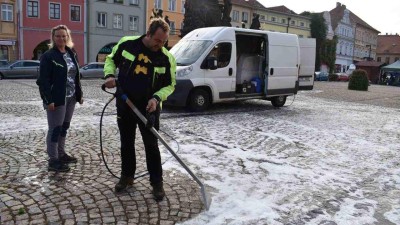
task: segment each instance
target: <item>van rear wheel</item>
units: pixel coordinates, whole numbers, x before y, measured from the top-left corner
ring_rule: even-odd
[[[276,96],[278,97],[273,97],[271,100],[272,105],[275,107],[281,107],[285,104],[287,96]]]
[[[206,110],[210,104],[210,97],[208,92],[202,89],[196,89],[191,93],[189,101],[189,106],[190,110],[195,111],[197,112]]]

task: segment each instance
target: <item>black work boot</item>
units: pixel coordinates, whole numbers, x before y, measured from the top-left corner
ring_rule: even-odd
[[[66,153],[61,157],[59,157],[59,160],[63,163],[67,163],[65,164],[70,163],[76,163],[77,161],[77,159],[75,157],[68,155]]]
[[[121,175],[121,177],[119,181],[115,186],[115,192],[117,192],[117,193],[122,191],[129,185],[133,185],[133,179],[132,177],[128,177],[123,175]]]
[[[67,165],[58,160],[51,160],[50,162],[49,160],[48,167],[48,171],[63,172],[68,172],[70,169],[71,168]]]
[[[153,188],[153,195],[155,200],[158,201],[162,201],[165,195],[165,192],[163,188],[163,182],[160,182],[156,184],[152,184]]]

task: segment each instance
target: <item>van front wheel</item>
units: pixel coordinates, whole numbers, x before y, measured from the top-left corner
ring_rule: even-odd
[[[286,100],[286,97],[288,96],[276,96],[278,97],[273,97],[271,100],[272,105],[275,107],[281,107],[285,104]]]
[[[192,111],[197,111],[195,112],[203,111],[208,108],[208,107],[210,103],[210,97],[208,92],[202,89],[196,89],[191,93],[190,98],[189,106]]]

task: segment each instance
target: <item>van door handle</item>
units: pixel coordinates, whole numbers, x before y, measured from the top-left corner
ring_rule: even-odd
[[[271,68],[270,71],[270,75],[273,75],[274,72],[274,68]]]
[[[233,72],[233,69],[231,68],[229,68],[229,76],[232,76]]]

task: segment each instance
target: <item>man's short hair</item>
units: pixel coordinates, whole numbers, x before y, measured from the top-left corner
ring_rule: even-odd
[[[170,29],[168,23],[166,23],[164,19],[160,18],[154,18],[150,20],[150,24],[148,30],[148,31],[150,35],[154,35],[158,28],[161,28],[165,33],[169,33]]]

